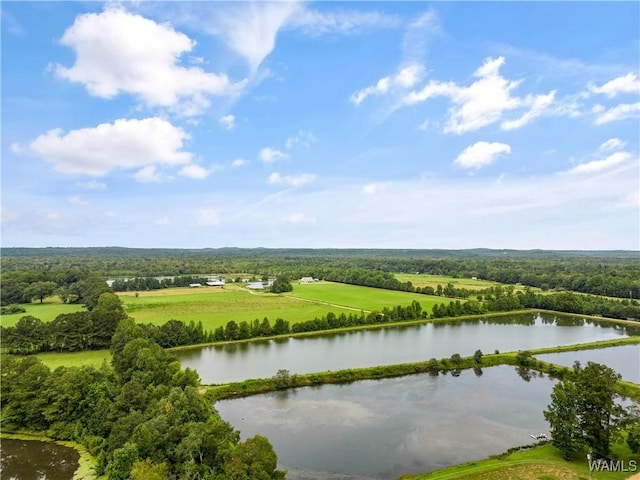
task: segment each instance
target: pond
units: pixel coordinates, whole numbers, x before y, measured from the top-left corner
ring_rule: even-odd
[[[426,374],[373,381],[362,381],[347,385],[328,385],[298,389],[217,402],[216,406],[221,416],[241,431],[243,439],[260,433],[270,439],[278,455],[281,468],[288,469],[288,480],[335,480],[394,479],[404,473],[426,472],[504,452],[511,447],[534,443],[530,435],[549,431],[542,413],[550,402],[550,393],[556,381],[532,372],[524,381],[513,366],[498,366],[484,369],[480,372],[465,370],[457,377],[450,374],[434,376]]]
[[[174,352],[184,367],[189,367],[198,371],[204,384],[226,383],[251,378],[271,377],[281,368],[294,373],[306,373],[422,361],[432,358],[448,357],[455,353],[467,356],[480,349],[485,353],[530,349],[611,339],[640,334],[640,328],[607,322],[588,320],[578,317],[528,313],[470,320],[461,320],[370,330],[362,330],[307,337],[281,338],[264,341],[192,348]]]
[[[590,361],[607,365],[621,375],[623,379],[629,381],[640,384],[640,345],[636,344],[605,348],[546,354],[535,356],[540,360],[570,367],[572,367],[575,361],[579,361],[584,366]]]
[[[9,439],[1,438],[0,443],[0,471],[2,480],[71,480],[79,465],[79,454],[75,449],[59,445],[55,443],[42,441]]]

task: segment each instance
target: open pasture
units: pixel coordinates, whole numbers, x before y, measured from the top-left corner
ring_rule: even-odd
[[[466,278],[457,278],[449,276],[439,275],[421,274],[394,273],[394,276],[401,282],[405,282],[410,281],[414,287],[421,287],[430,286],[435,289],[439,284],[444,288],[449,282],[456,288],[462,288],[472,290],[480,290],[499,285],[505,286],[506,285],[498,282]]]
[[[437,303],[447,303],[451,300],[441,297],[367,287],[329,282],[320,282],[309,284],[293,284],[294,290],[286,295],[290,297],[296,297],[310,301],[321,302],[328,305],[335,305],[357,310],[371,311],[380,310],[385,307],[394,307],[398,305],[407,306],[414,300],[418,301],[427,312],[431,312],[433,305]]]
[[[196,289],[177,288],[148,292],[140,292],[138,297],[130,293],[120,294],[126,312],[138,322],[161,325],[172,319],[180,320],[187,323],[201,321],[205,330],[211,330],[232,320],[237,322],[244,321],[250,322],[257,318],[261,320],[266,316],[272,323],[278,318],[282,318],[292,324],[322,316],[331,311],[335,313],[349,312],[350,310],[286,296],[264,293],[254,293],[239,287],[221,289],[201,287]]]
[[[61,301],[58,296],[46,298],[42,304],[38,301],[30,304],[20,304],[27,312],[3,315],[1,321],[3,327],[13,327],[22,316],[33,316],[45,322],[53,321],[59,315],[65,313],[72,313],[85,310],[84,305],[74,304],[66,304]]]
[[[48,367],[52,370],[52,371],[61,366],[67,367],[87,365],[99,368],[105,360],[109,365],[111,361],[111,355],[109,350],[89,350],[91,351],[73,352],[50,352],[37,354],[37,357]]]

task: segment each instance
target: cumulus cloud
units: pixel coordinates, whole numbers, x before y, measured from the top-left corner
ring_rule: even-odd
[[[495,160],[501,156],[506,155],[511,153],[511,147],[506,144],[496,142],[492,143],[481,141],[468,147],[455,159],[454,164],[466,169],[477,169],[492,164]]]
[[[235,116],[231,114],[227,115],[226,115],[219,118],[219,122],[225,129],[229,131],[233,131],[234,130],[236,126],[235,121]]]
[[[598,174],[607,171],[628,161],[632,156],[627,152],[616,152],[603,159],[584,163],[582,163],[565,172],[571,174]]]
[[[166,179],[164,176],[157,171],[155,166],[150,165],[141,169],[134,174],[134,178],[141,183],[160,183]]]
[[[598,105],[593,110],[597,115],[595,119],[595,124],[598,125],[615,121],[636,117],[640,111],[640,102],[633,104],[621,104],[607,110]]]
[[[351,95],[350,101],[356,105],[361,104],[367,97],[374,96],[383,95],[395,90],[407,89],[412,87],[421,80],[424,74],[424,68],[418,64],[411,64],[402,68],[393,76],[381,78],[376,84],[364,88]]]
[[[80,14],[62,36],[60,43],[73,49],[76,55],[75,64],[69,68],[55,64],[54,71],[60,78],[83,84],[90,94],[103,98],[112,98],[120,93],[131,94],[150,107],[171,107],[184,115],[194,115],[209,107],[208,95],[226,95],[237,93],[243,84],[233,85],[225,75],[206,72],[200,67],[187,67],[179,65],[180,57],[194,48],[195,42],[184,34],[176,31],[169,24],[160,24],[136,14],[132,14],[119,7],[111,7],[100,13]]]
[[[183,144],[190,136],[183,130],[160,118],[153,117],[144,119],[120,119],[112,123],[101,124],[96,127],[73,130],[65,134],[61,129],[53,129],[33,140],[28,146],[31,151],[52,164],[56,170],[64,174],[74,174],[98,177],[103,176],[115,169],[131,169],[156,165],[177,166],[189,163],[192,158],[192,153],[183,150]],[[139,178],[153,178],[154,169],[146,169]]]
[[[267,180],[268,184],[279,185],[285,185],[291,187],[299,187],[315,180],[316,176],[312,174],[305,173],[297,175],[282,175],[277,172],[273,172],[275,173],[270,174]]]
[[[278,160],[288,158],[289,156],[288,154],[276,149],[270,147],[266,147],[261,149],[259,153],[259,158],[265,163],[273,163]]]
[[[182,176],[189,178],[196,179],[204,179],[209,176],[212,172],[212,170],[203,168],[202,166],[195,164],[191,164],[183,167],[178,173]]]
[[[244,166],[248,163],[245,159],[241,158],[236,158],[231,164],[232,167],[236,168]]]
[[[600,144],[599,150],[603,151],[620,149],[625,147],[626,143],[620,139],[618,138],[612,138]]]
[[[196,222],[199,226],[204,227],[208,227],[219,226],[221,223],[221,216],[219,210],[215,208],[204,208],[206,209],[201,209],[196,212]]]
[[[555,98],[556,91],[555,90],[546,95],[542,95],[528,96],[523,103],[530,105],[530,110],[517,119],[513,120],[507,120],[502,122],[501,127],[504,130],[510,130],[520,128],[545,112],[553,102]]]
[[[613,98],[619,94],[626,93],[633,93],[640,94],[640,80],[635,73],[628,73],[627,75],[616,78],[599,86],[591,84],[588,89],[593,93],[606,95],[609,98]]]
[[[290,149],[299,144],[307,148],[308,148],[318,140],[313,133],[309,131],[301,130],[294,136],[288,138],[285,142],[285,148]]]

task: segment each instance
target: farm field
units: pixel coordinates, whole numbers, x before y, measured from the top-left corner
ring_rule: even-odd
[[[21,307],[25,308],[26,312],[4,315],[2,315],[2,325],[5,327],[13,327],[19,319],[24,316],[32,316],[38,318],[44,322],[48,322],[53,320],[59,315],[65,313],[71,313],[85,310],[84,305],[74,304],[64,304],[57,296],[46,298],[43,303],[20,304]]]
[[[329,282],[319,282],[310,284],[293,284],[294,290],[286,295],[292,297],[334,305],[338,305],[352,309],[369,311],[380,310],[385,307],[393,307],[399,305],[405,306],[416,300],[421,304],[424,310],[431,312],[433,305],[437,303],[448,303],[451,299],[441,297],[367,287]]]
[[[278,317],[293,323],[310,320],[332,311],[338,313],[352,311],[347,309],[285,296],[266,293],[251,292],[239,286],[229,286],[224,289],[204,288],[199,289],[181,288],[166,289],[147,292],[140,292],[138,298],[131,292],[118,294],[122,300],[126,312],[138,322],[162,325],[173,318],[188,323],[201,321],[205,330],[210,330],[224,325],[231,320],[250,322],[257,318],[261,320],[266,316],[273,323]]]
[[[468,278],[457,278],[449,276],[440,275],[420,274],[394,273],[394,275],[399,281],[404,282],[410,281],[415,287],[422,287],[429,286],[436,288],[438,284],[444,288],[448,283],[452,283],[455,288],[463,288],[471,290],[479,290],[488,288],[492,286],[505,285],[498,282],[480,280],[476,280]]]
[[[69,367],[87,365],[99,368],[105,359],[109,365],[111,361],[111,355],[109,350],[92,350],[80,352],[53,352],[41,353],[36,355],[44,364],[52,370],[52,371],[61,366]]]

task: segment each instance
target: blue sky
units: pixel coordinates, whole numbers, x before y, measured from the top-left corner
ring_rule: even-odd
[[[640,123],[640,5],[636,2],[274,2],[109,2],[2,2],[2,246],[259,247],[639,249]]]

